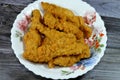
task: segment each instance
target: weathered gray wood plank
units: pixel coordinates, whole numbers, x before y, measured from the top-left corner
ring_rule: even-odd
[[[114,80],[112,79],[117,80],[119,80],[120,76],[119,78],[120,72],[120,67],[119,69],[120,65],[119,62],[120,64],[120,60],[119,56],[120,58],[119,52],[120,54],[120,50],[117,49],[107,48],[106,52],[104,56],[100,62],[92,71],[88,72],[88,74],[83,76],[83,79],[81,80],[90,80],[88,79],[93,80]]]
[[[119,14],[120,15],[119,11],[120,13],[120,0],[82,0],[85,1],[95,8],[98,13],[100,13],[100,15],[110,17],[120,18]]]
[[[12,25],[15,19],[17,14],[30,2],[28,1],[32,2],[32,0],[26,0],[26,4],[24,1],[14,0],[3,0],[1,1],[0,2],[0,80],[48,80],[45,78],[40,77],[42,76],[38,76],[27,70],[24,66],[20,64],[18,60],[15,56],[11,48],[10,35],[10,31],[12,27]],[[120,78],[120,58],[120,36],[119,38],[120,32],[120,20],[119,16],[117,20],[117,18],[113,18],[104,16],[105,17],[102,17],[105,22],[106,29],[107,29],[108,40],[107,44],[108,43],[107,49],[104,56],[100,62],[93,70],[82,76],[71,80],[119,80]],[[111,2],[114,1],[113,3],[115,3],[119,4],[119,0],[105,0],[101,2],[102,1],[95,0],[85,0],[92,4],[96,6],[97,6],[97,4],[105,2],[106,4],[111,1]],[[114,13],[114,11],[110,13]],[[15,2],[13,3],[12,1],[13,1]],[[119,14],[118,12],[117,16]],[[91,2],[93,1],[93,3]],[[100,6],[99,4],[98,6]],[[98,9],[100,9],[99,7]],[[119,9],[118,11],[120,11]],[[113,15],[112,17],[114,17]],[[3,4],[4,3],[6,4]]]
[[[81,77],[76,78],[76,79],[71,79],[73,80],[77,80],[77,79],[82,80],[93,80],[91,79],[96,80],[119,80],[120,76],[119,78],[120,72],[120,57],[119,59],[120,55],[119,54],[120,50],[116,49],[114,49],[108,48],[106,51],[105,55],[102,59],[100,63],[91,71]],[[25,68],[24,67],[24,66],[19,63],[17,59],[13,53],[9,54],[0,54],[1,55],[0,58],[0,79],[3,80],[20,80],[18,79],[22,80],[20,79],[24,80],[28,79],[31,80],[35,79],[36,80],[46,80],[46,78],[42,78],[39,76],[34,75],[33,73],[29,71]]]
[[[105,24],[107,32],[108,38],[108,43],[107,41],[108,46],[107,47],[111,48],[115,48],[120,49],[120,36],[119,38],[120,32],[120,22],[119,24],[120,20],[120,19],[113,18],[103,17],[102,17],[105,22]]]
[[[6,4],[19,5],[27,5],[32,2],[37,0],[1,0],[0,3]]]
[[[120,18],[120,15],[119,17],[120,13],[119,14],[120,10],[120,0],[101,0],[103,1],[99,0],[82,0],[85,1],[95,8],[98,13],[100,13],[100,15],[110,17]],[[30,3],[34,2],[36,0],[1,0],[0,3],[5,4],[19,5],[23,5],[26,6]]]

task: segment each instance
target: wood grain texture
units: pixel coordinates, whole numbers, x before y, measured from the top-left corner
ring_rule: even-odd
[[[18,60],[15,56],[14,53],[11,48],[10,35],[10,31],[12,27],[12,25],[16,17],[16,15],[20,13],[20,11],[29,3],[34,1],[32,0],[0,0],[0,80],[50,80],[39,76],[38,76],[27,70],[24,66],[20,64]],[[120,36],[119,38],[120,32],[120,18],[116,16],[120,14],[118,12],[115,16],[111,16],[115,13],[114,12],[118,11],[120,12],[120,7],[119,9],[115,10],[116,11],[111,12],[111,10],[107,12],[110,15],[106,15],[106,14],[101,18],[105,21],[105,25],[107,30],[108,39],[107,43],[108,45],[104,56],[100,62],[94,69],[90,71],[86,74],[80,77],[78,77],[74,79],[69,79],[72,80],[120,80],[120,43]],[[99,13],[100,10],[101,16],[105,10],[102,10],[100,7],[100,3],[104,3],[109,4],[107,3],[111,2],[115,3],[119,8],[119,0],[106,0],[102,1],[98,0],[83,0],[86,1],[94,6]],[[107,5],[104,5],[104,7],[107,7]],[[112,4],[111,6],[113,6]],[[112,18],[113,17],[115,18]]]
[[[120,12],[119,14],[120,10],[120,0],[101,0],[103,1],[99,0],[82,0],[85,1],[95,8],[98,13],[103,16],[111,17],[120,18]]]
[[[105,24],[107,32],[108,38],[108,43],[107,41],[108,46],[106,47],[111,48],[120,49],[120,36],[119,38],[120,32],[120,19],[113,18],[107,17],[102,17],[105,22]]]
[[[101,16],[105,16],[110,17],[120,18],[120,15],[119,17],[120,13],[119,14],[120,10],[120,0],[101,0],[103,1],[99,0],[82,0],[86,2],[95,8],[96,10]],[[0,3],[3,4],[19,5],[26,6],[30,3],[31,3],[36,0],[1,0]]]
[[[30,3],[34,1],[37,1],[35,0],[1,0],[0,3],[5,4],[18,5],[28,5]]]

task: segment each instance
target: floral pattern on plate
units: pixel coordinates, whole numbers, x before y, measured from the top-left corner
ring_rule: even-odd
[[[73,71],[60,70],[62,71],[62,75],[68,75],[75,72],[75,71],[79,69],[82,70],[83,70],[87,67],[93,65],[96,61],[98,57],[97,56],[96,54],[95,56],[95,52],[100,53],[101,52],[101,48],[104,47],[104,46],[105,45],[100,43],[102,39],[102,37],[105,35],[101,32],[103,31],[98,31],[95,29],[93,24],[96,20],[96,12],[91,12],[93,11],[89,12],[91,11],[87,12],[86,12],[84,17],[86,24],[92,27],[93,28],[93,32],[91,37],[89,39],[85,39],[86,44],[88,44],[91,50],[91,57],[88,59],[81,60],[77,63],[71,67],[70,66],[70,70],[71,70]]]
[[[100,44],[101,41],[103,36],[105,35],[101,32],[103,31],[97,31],[94,27],[93,23],[96,21],[96,12],[90,11],[88,11],[84,14],[86,15],[82,18],[84,18],[85,22],[87,25],[91,26],[92,29],[93,27],[93,34],[89,39],[85,39],[86,44],[88,44],[90,48],[92,50],[99,53],[101,52],[101,48],[104,47],[104,44]],[[75,71],[79,69],[84,70],[85,68],[85,67],[93,65],[97,58],[97,56],[95,56],[88,59],[82,60],[79,61],[79,62],[74,65],[70,67],[70,70],[73,70],[71,71],[60,70],[62,71],[62,75],[68,75],[75,72]],[[24,33],[28,30],[28,25],[29,25],[31,21],[30,20],[30,16],[26,15],[25,14],[25,18],[17,23],[19,24],[18,28]],[[21,33],[18,31],[16,31],[16,37],[20,37],[21,42],[22,40],[22,33]],[[91,52],[92,57],[94,53],[93,54],[91,50]]]

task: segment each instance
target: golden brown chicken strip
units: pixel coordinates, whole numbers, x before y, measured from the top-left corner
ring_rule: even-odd
[[[39,12],[40,11],[36,9],[32,11],[32,16],[31,14],[32,18],[31,16],[31,23],[29,31],[30,30],[35,30],[37,28],[36,24],[40,23],[40,21],[42,18]]]
[[[50,4],[46,2],[41,2],[42,7],[44,10],[44,11],[48,12],[61,19],[67,20],[68,22],[68,20],[72,22],[73,23],[75,23],[78,27],[79,25],[79,21],[78,16],[75,16],[73,12],[70,10],[66,8],[63,8],[54,4]]]
[[[37,30],[36,31],[37,26],[36,25],[39,21],[39,20],[41,17],[38,10],[33,10],[32,16],[33,16],[31,19],[32,22],[30,27],[28,31],[28,33],[27,31],[23,38],[24,46],[24,50],[23,57],[31,61],[37,62],[37,57],[38,55],[37,50],[38,48],[41,44],[41,36]]]
[[[79,61],[84,58],[89,58],[90,56],[90,52],[89,48],[87,44],[82,45],[85,47],[80,47],[83,49],[82,53],[78,55],[66,56],[60,56],[53,59],[54,60],[49,61],[48,65],[51,69],[52,68],[56,65],[63,66],[67,67],[65,66],[70,66],[75,65],[73,64]]]
[[[74,16],[74,14],[71,10],[57,6],[57,5],[46,3],[48,2],[41,2],[42,7],[44,10],[45,11],[49,12],[56,16],[57,17],[64,19],[68,18],[66,17]]]

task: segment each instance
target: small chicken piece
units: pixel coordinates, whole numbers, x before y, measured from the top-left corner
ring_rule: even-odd
[[[85,23],[84,19],[80,16],[79,17],[79,22],[80,24],[79,29],[83,31],[84,35],[84,38],[89,38],[92,34],[92,28],[89,28],[91,27],[86,24]]]
[[[51,13],[57,17],[64,19],[68,18],[66,17],[74,16],[74,14],[71,10],[57,6],[57,5],[46,3],[48,2],[41,2],[41,7],[42,5],[43,10]]]
[[[36,9],[32,11],[32,16],[31,14],[32,18],[31,16],[31,23],[29,31],[30,30],[35,30],[37,28],[37,24],[39,24],[41,19],[43,18],[41,16],[39,10]]]
[[[37,60],[38,58],[37,57],[38,55],[37,50],[40,45],[41,45],[41,40],[42,42],[41,37],[41,35],[39,33],[36,29],[38,27],[35,25],[39,23],[39,19],[42,17],[39,15],[39,11],[37,10],[33,10],[32,16],[33,16],[31,20],[32,22],[28,32],[27,31],[23,38],[24,46],[24,51],[23,56],[24,58],[34,62],[35,62],[39,61]]]

